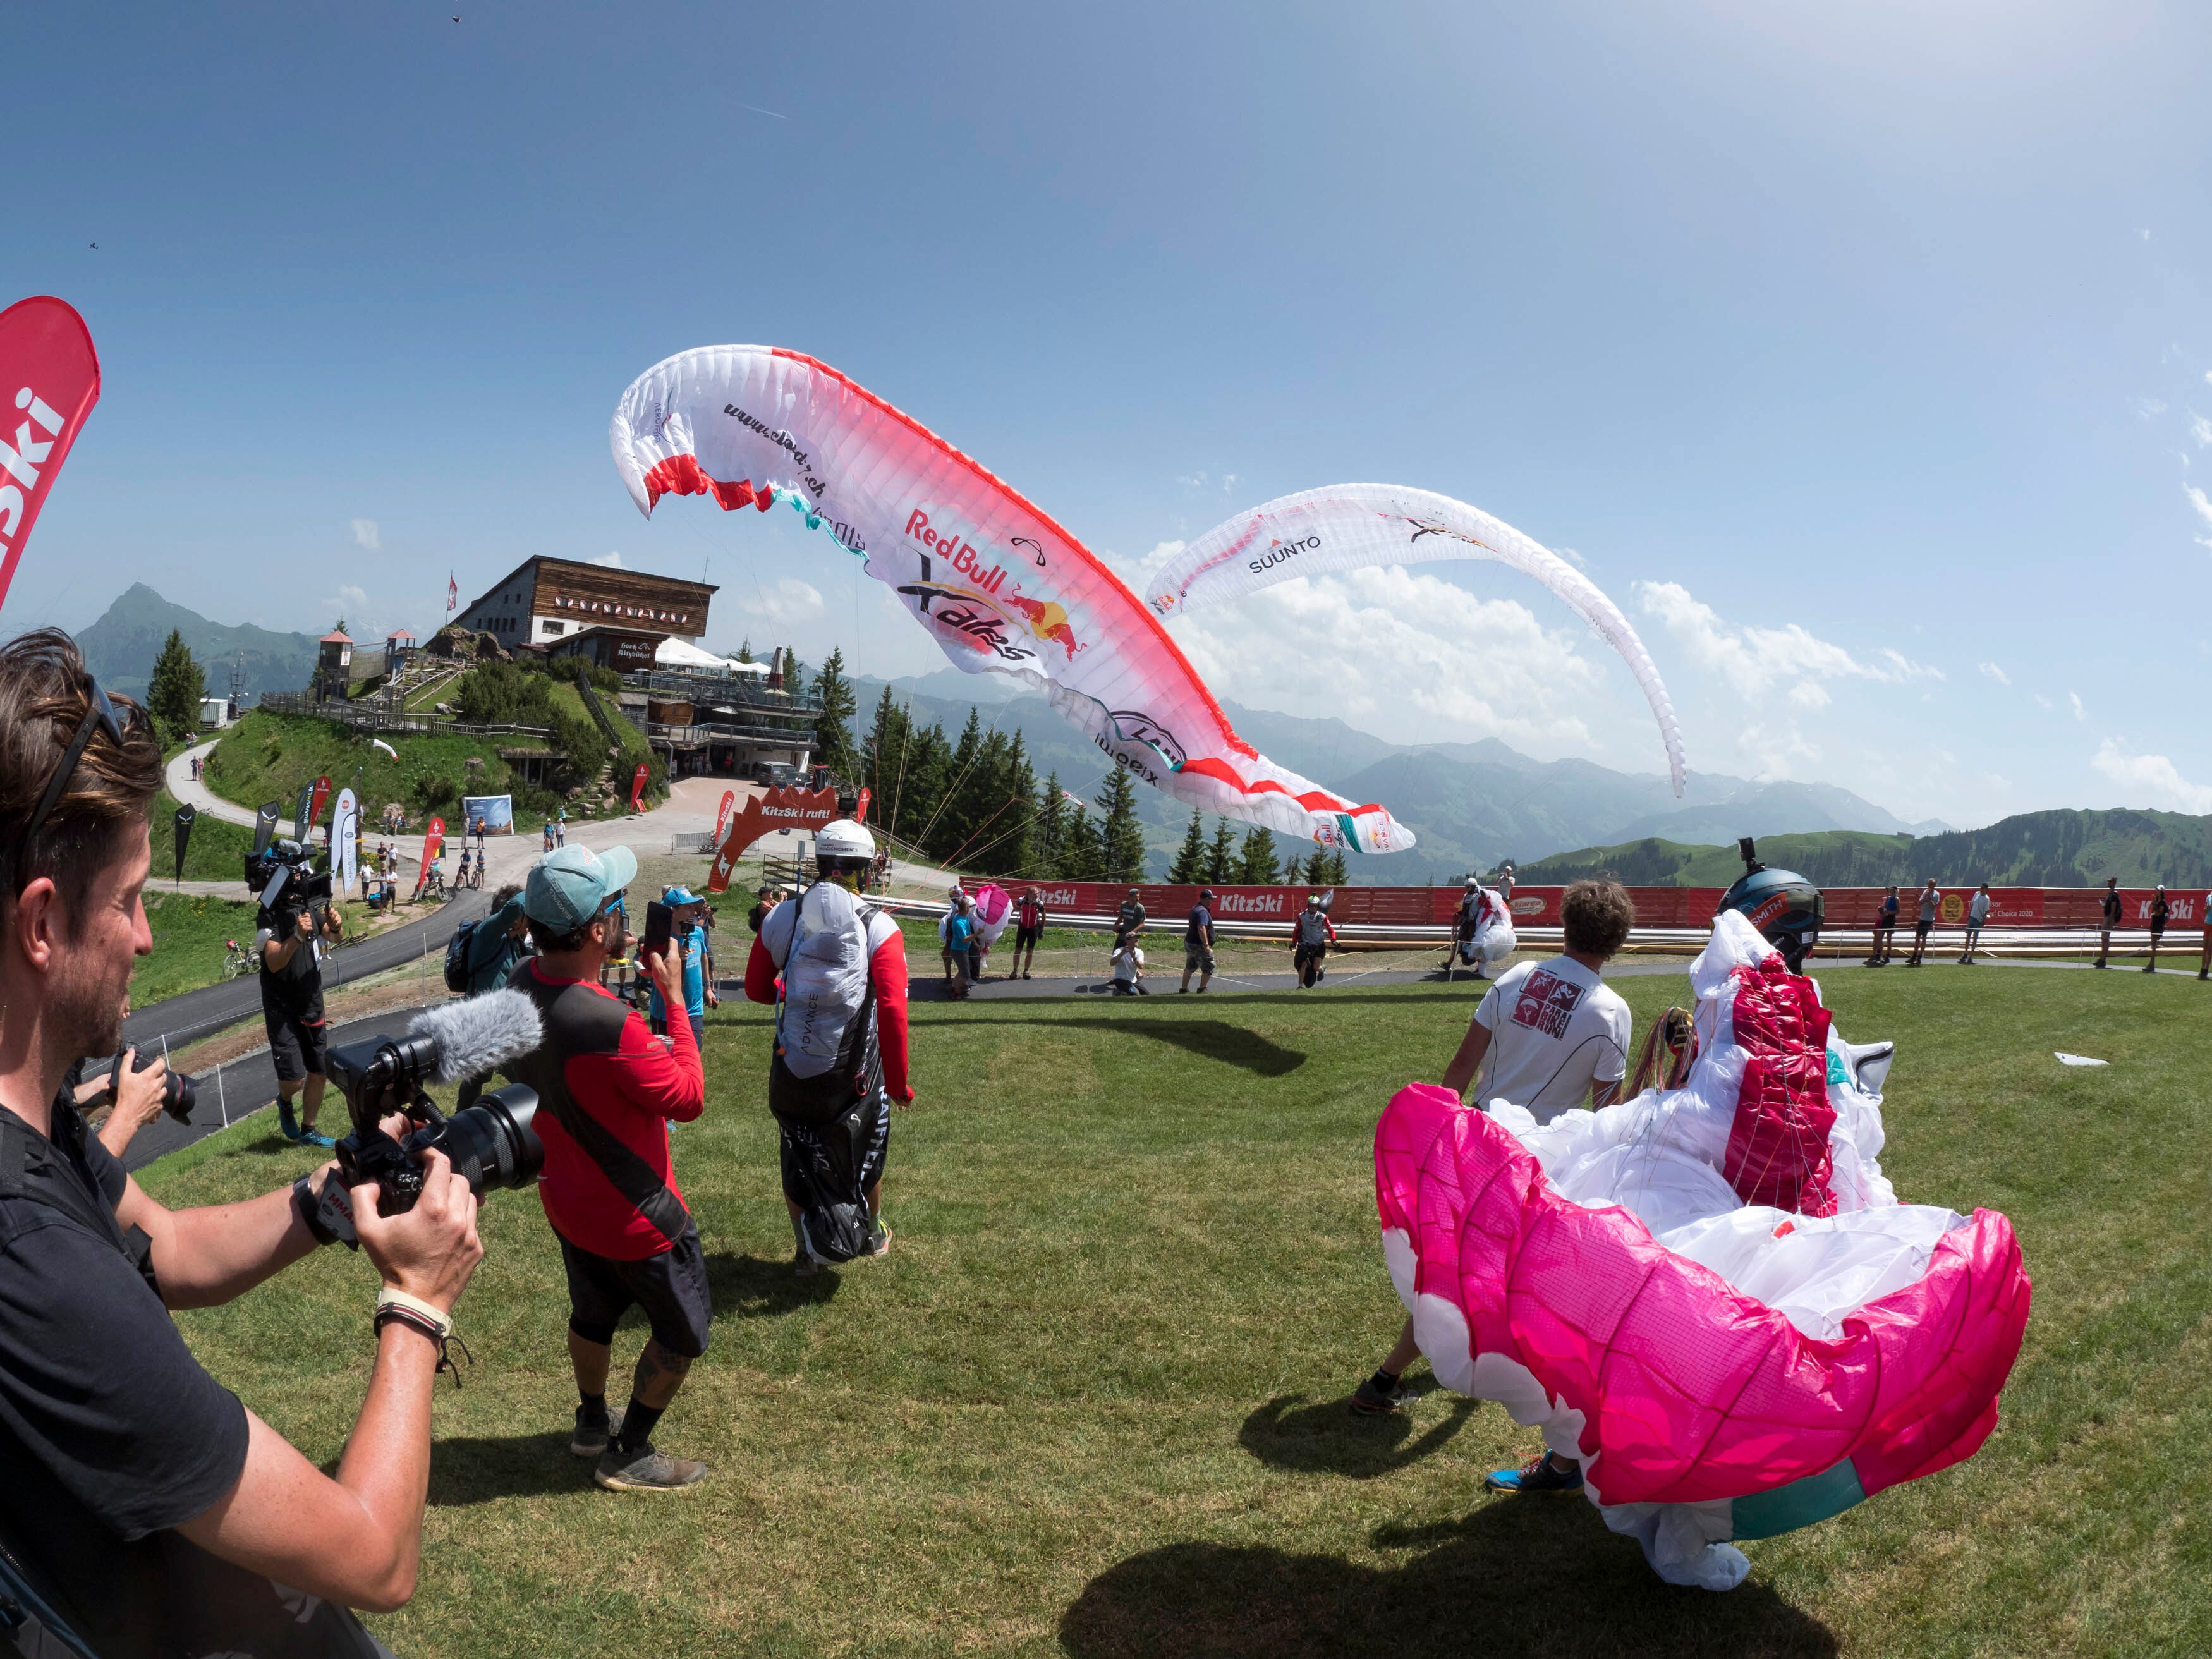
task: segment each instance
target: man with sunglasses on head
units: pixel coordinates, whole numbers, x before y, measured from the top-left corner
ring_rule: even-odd
[[[162,780],[160,747],[142,710],[98,689],[67,635],[44,629],[0,646],[0,1525],[12,1640],[25,1643],[15,1613],[68,1629],[103,1659],[190,1659],[217,1652],[267,1659],[371,1659],[386,1652],[344,1608],[393,1609],[416,1586],[429,1458],[432,1387],[455,1302],[481,1256],[472,1195],[441,1154],[430,1154],[422,1200],[403,1216],[380,1217],[371,1192],[355,1198],[352,1226],[385,1287],[373,1310],[375,1356],[362,1411],[332,1475],[324,1474],[200,1368],[167,1310],[225,1304],[334,1237],[317,1205],[334,1164],[256,1200],[173,1212],[151,1200],[85,1127],[61,1085],[72,1060],[115,1049],[133,958],[153,949],[141,893],[150,868],[149,811]]]

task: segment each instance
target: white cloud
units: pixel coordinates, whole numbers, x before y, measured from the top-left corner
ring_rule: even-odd
[[[1565,546],[1558,546],[1550,550],[1578,568],[1587,569],[1587,561],[1576,549]]]
[[[2040,693],[2033,693],[2033,699],[2039,706],[2046,711],[2055,711],[2056,706],[2051,698]]]
[[[380,537],[379,526],[376,520],[356,517],[350,520],[351,533],[356,544],[365,550],[376,551],[380,550]]]
[[[760,618],[779,627],[788,627],[823,617],[826,608],[823,594],[807,581],[787,576],[760,590],[757,595],[737,599],[738,608],[746,615]]]
[[[618,550],[612,550],[604,556],[592,558],[587,562],[599,567],[618,568],[623,568],[623,556]]]
[[[2184,488],[2185,493],[2193,507],[2209,527],[2212,527],[2212,496],[2208,496],[2206,491],[2197,486],[2185,483]],[[2212,546],[2212,538],[2203,535],[2194,538],[2201,545]]]
[[[1687,649],[1698,666],[1718,676],[1746,702],[1761,702],[1785,681],[1819,687],[1823,681],[1859,678],[1888,684],[1943,677],[1939,670],[1909,659],[1893,649],[1883,648],[1870,660],[1861,660],[1844,647],[1818,638],[1797,623],[1778,629],[1730,625],[1677,583],[1637,583],[1642,610],[1661,622]],[[1813,693],[1791,693],[1801,707],[1822,707],[1827,700],[1824,689],[1815,701]]]
[[[2200,447],[2212,446],[2212,421],[2192,410],[2190,415],[2190,435]]]
[[[2009,686],[2011,683],[2008,675],[1998,665],[1984,661],[1978,664],[1978,672],[2002,685]]]
[[[2149,228],[2139,228],[2137,234],[2142,241],[2147,242],[2151,240],[2152,233]]]
[[[2136,793],[2122,805],[2161,806],[2197,814],[2212,813],[2212,786],[2193,783],[2184,778],[2172,761],[2163,755],[2135,754],[2116,740],[2107,737],[2092,758],[2091,766],[2100,775]]]
[[[2166,403],[2160,399],[2143,398],[2136,400],[2136,410],[2139,419],[2148,421],[2165,413],[2169,406]]]
[[[2072,711],[2078,722],[2086,722],[2086,712],[2082,701],[2077,692],[2069,691],[2068,695]]]

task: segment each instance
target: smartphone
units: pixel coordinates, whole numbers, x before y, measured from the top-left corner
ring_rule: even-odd
[[[673,932],[673,908],[659,902],[649,902],[647,907],[646,926],[641,947],[641,957],[661,956],[668,948]]]

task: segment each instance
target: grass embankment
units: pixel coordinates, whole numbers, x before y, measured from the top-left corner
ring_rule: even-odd
[[[322,775],[331,778],[334,789],[354,786],[362,801],[365,835],[374,837],[386,802],[399,801],[406,810],[411,829],[418,832],[430,813],[442,814],[456,828],[461,795],[527,793],[497,750],[544,746],[527,738],[498,739],[436,734],[404,734],[387,739],[398,752],[396,759],[371,746],[370,735],[331,721],[255,709],[227,732],[207,759],[203,779],[212,791],[241,805],[254,807],[270,799],[280,800],[286,829],[299,788]]]
[[[209,811],[197,814],[190,836],[182,875],[184,879],[235,882],[241,896],[245,893],[244,861],[252,847],[252,830],[223,821]],[[174,816],[180,804],[164,788],[157,793],[150,814],[152,872],[149,884],[149,892],[176,876]],[[290,803],[283,809],[289,815]]]
[[[1976,1459],[1806,1531],[1748,1546],[1753,1578],[1727,1596],[1666,1588],[1581,1499],[1518,1502],[1482,1493],[1481,1471],[1525,1456],[1533,1442],[1498,1409],[1431,1393],[1401,1421],[1354,1422],[1341,1401],[1389,1344],[1400,1318],[1375,1236],[1370,1132],[1391,1089],[1441,1068],[1473,1004],[1474,988],[1167,1002],[926,1005],[914,1017],[917,1108],[895,1119],[886,1194],[898,1241],[889,1258],[794,1281],[763,1079],[765,1012],[740,1004],[708,1017],[707,1115],[673,1132],[678,1172],[703,1235],[719,1318],[660,1439],[715,1466],[701,1488],[665,1500],[601,1494],[565,1449],[573,1396],[562,1347],[566,1307],[556,1244],[528,1194],[495,1194],[483,1219],[489,1255],[459,1313],[477,1363],[462,1391],[441,1387],[422,1587],[410,1608],[374,1623],[396,1650],[419,1656],[601,1655],[611,1630],[639,1651],[785,1655],[875,1653],[1748,1655],[2192,1654],[2212,1650],[2212,1061],[2201,987],[2179,979],[1998,968],[1888,975],[1839,972],[1828,988],[1848,1036],[1898,1040],[1885,1165],[1908,1199],[2009,1212],[2036,1279],[2036,1307],[1996,1436]],[[227,1309],[182,1316],[187,1336],[216,1375],[319,1462],[337,1456],[366,1385],[374,1277],[360,1257],[330,1250]],[[310,1165],[256,1120],[141,1176],[167,1202],[209,1202],[264,1190]],[[1619,981],[1644,1026],[1686,982],[1656,975]],[[2109,1058],[2109,1070],[2060,1068],[2054,1048]],[[643,1340],[634,1318],[617,1343],[622,1377]]]

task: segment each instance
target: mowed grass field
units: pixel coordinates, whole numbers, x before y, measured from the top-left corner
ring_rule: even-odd
[[[896,1118],[885,1194],[897,1243],[887,1258],[795,1281],[761,1084],[768,1060],[763,1011],[729,1006],[709,1018],[708,1115],[675,1131],[678,1170],[704,1237],[718,1310],[713,1345],[661,1427],[662,1444],[714,1465],[701,1488],[666,1498],[603,1494],[565,1449],[574,1398],[562,1346],[566,1309],[556,1251],[532,1196],[501,1193],[486,1206],[487,1261],[459,1313],[477,1365],[439,1394],[426,1558],[414,1603],[374,1627],[402,1655],[1234,1654],[2185,1655],[2212,1650],[2212,995],[2192,980],[2027,968],[1832,972],[1826,988],[1848,1036],[1897,1039],[1885,1165],[1906,1198],[2011,1214],[2035,1282],[2035,1310],[1996,1437],[1973,1461],[1803,1532],[1747,1546],[1753,1576],[1728,1595],[1666,1587],[1581,1498],[1494,1498],[1479,1480],[1534,1445],[1498,1408],[1430,1392],[1401,1421],[1355,1422],[1342,1401],[1394,1337],[1400,1316],[1377,1246],[1370,1149],[1373,1121],[1394,1087],[1440,1073],[1473,1006],[1472,988],[923,1006],[914,1019],[918,1103]],[[181,1319],[212,1371],[318,1460],[337,1456],[364,1391],[374,1279],[365,1261],[334,1249],[231,1307]],[[307,1159],[276,1140],[264,1115],[141,1177],[171,1204],[225,1200],[288,1181]],[[1667,975],[1619,980],[1643,1029],[1687,983]],[[2055,1048],[2110,1059],[2108,1069],[2062,1068]],[[643,1333],[617,1339],[625,1376]]]

